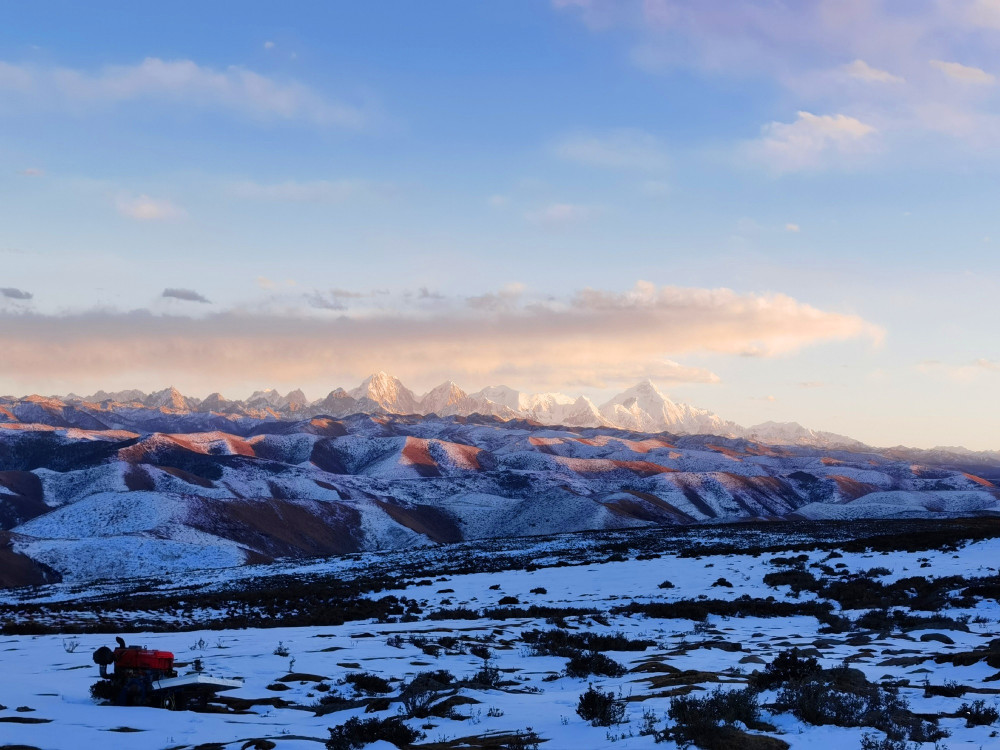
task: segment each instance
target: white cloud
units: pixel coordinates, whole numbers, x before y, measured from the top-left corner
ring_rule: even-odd
[[[44,170],[39,168],[26,168],[19,171],[18,174],[22,176],[31,177],[41,177],[45,175]]]
[[[772,169],[781,172],[804,170],[825,167],[842,161],[842,157],[861,153],[870,149],[872,138],[877,132],[875,128],[855,118],[843,114],[831,115],[817,115],[801,110],[793,123],[772,122],[763,128],[763,138],[751,144],[750,150],[752,155]]]
[[[851,77],[863,81],[871,83],[879,83],[898,84],[906,82],[904,78],[885,71],[873,67],[861,59],[858,59],[842,68]]]
[[[554,147],[555,154],[563,159],[587,165],[606,168],[649,171],[659,171],[667,168],[668,160],[666,150],[660,141],[652,135],[638,129],[619,129],[603,135],[587,134],[577,134],[566,137]]]
[[[272,41],[265,41],[263,44],[264,49],[269,50],[273,49],[275,47],[275,43]]]
[[[167,199],[156,199],[144,194],[135,197],[127,196],[120,196],[116,203],[116,207],[119,213],[130,218],[141,221],[167,220],[185,217],[187,212]]]
[[[930,65],[942,72],[952,79],[965,83],[981,85],[989,85],[995,83],[996,77],[980,68],[965,65],[955,62],[950,62],[939,60],[931,60]]]
[[[127,102],[150,101],[210,109],[222,109],[263,120],[306,121],[317,125],[360,128],[368,118],[360,108],[330,99],[309,87],[294,80],[278,80],[238,66],[216,69],[200,65],[190,60],[167,60],[148,58],[137,64],[107,66],[96,72],[67,68],[0,63],[0,89],[19,93],[29,97],[35,105],[78,110]]]
[[[499,194],[495,194],[490,196],[487,202],[492,208],[505,208],[509,204],[510,200],[508,196]]]
[[[785,225],[785,229],[787,232],[796,233],[800,232],[800,225],[793,223],[788,223]]]

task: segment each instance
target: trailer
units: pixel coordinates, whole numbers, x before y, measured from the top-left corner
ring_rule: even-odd
[[[94,652],[93,659],[100,669],[101,680],[93,688],[94,697],[104,698],[115,705],[135,705],[161,707],[170,710],[183,710],[187,708],[204,708],[216,693],[243,687],[242,680],[213,677],[197,672],[180,676],[174,668],[174,654],[166,651],[153,650],[138,646],[127,646],[119,636],[117,648],[101,647]]]

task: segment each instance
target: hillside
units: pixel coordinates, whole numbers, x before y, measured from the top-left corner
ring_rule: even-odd
[[[975,455],[839,449],[802,445],[771,446],[738,438],[625,431],[607,427],[550,427],[533,421],[492,417],[372,415],[318,416],[295,420],[232,415],[138,404],[103,406],[36,398],[5,403],[6,421],[0,423],[0,526],[7,570],[3,584],[178,573],[182,571],[369,550],[403,548],[481,538],[759,519],[853,519],[994,514],[1000,512],[1000,463]]]

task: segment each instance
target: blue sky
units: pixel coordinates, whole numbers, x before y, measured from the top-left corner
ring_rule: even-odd
[[[23,394],[174,385],[199,396],[217,389],[238,398],[261,386],[303,387],[312,398],[385,368],[421,392],[450,377],[469,390],[500,382],[527,390],[561,390],[602,398],[647,375],[672,395],[744,423],[789,419],[883,445],[957,444],[998,450],[996,389],[1000,375],[996,189],[1000,152],[1000,1],[840,2],[538,0],[534,2],[209,3],[164,5],[38,2],[9,9],[0,28],[0,340],[0,392]]]

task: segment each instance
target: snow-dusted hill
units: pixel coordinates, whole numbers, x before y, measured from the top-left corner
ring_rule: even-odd
[[[482,538],[752,519],[925,517],[1000,513],[1000,463],[961,454],[935,454],[920,461],[902,451],[847,450],[802,445],[770,446],[740,438],[627,431],[609,427],[552,427],[533,421],[482,416],[423,417],[380,414],[278,418],[274,412],[237,414],[142,405],[33,398],[0,402],[6,420],[0,423],[0,560],[6,571],[0,584],[34,583],[59,577],[81,580],[108,576],[168,574],[190,569]],[[384,379],[338,397],[361,403],[410,403],[415,398],[396,381]],[[674,416],[654,389],[640,387],[620,404],[658,412],[659,427]],[[431,392],[440,411],[469,397],[450,386]],[[553,398],[532,401],[532,408],[577,408]],[[296,401],[264,392],[261,401]]]

